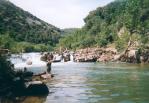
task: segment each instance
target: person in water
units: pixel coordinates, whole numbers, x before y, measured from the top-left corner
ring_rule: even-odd
[[[27,72],[27,68],[25,66],[24,68],[24,72]]]
[[[48,61],[47,66],[47,72],[50,73],[51,73],[51,66],[53,59],[53,54],[51,53],[49,54],[48,52],[47,59],[47,63]]]

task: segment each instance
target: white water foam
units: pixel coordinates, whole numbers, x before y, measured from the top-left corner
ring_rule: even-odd
[[[15,57],[15,56],[14,54],[12,58],[10,58],[11,61],[14,65],[15,70],[24,70],[24,68],[27,68],[28,71],[31,71],[38,74],[39,73],[41,73],[46,72],[47,66],[46,65],[47,63],[43,61],[40,60],[41,56],[41,54],[39,53],[24,53],[20,55]],[[29,65],[28,62],[32,63]]]

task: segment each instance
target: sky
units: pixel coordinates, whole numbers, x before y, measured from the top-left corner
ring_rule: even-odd
[[[46,22],[47,22],[53,25],[62,29],[67,28],[81,28],[84,24],[84,23],[83,19],[88,15],[90,11],[94,10],[98,7],[104,6],[109,3],[115,0],[8,0],[10,1],[14,4],[20,7],[26,11],[27,11],[39,18]]]

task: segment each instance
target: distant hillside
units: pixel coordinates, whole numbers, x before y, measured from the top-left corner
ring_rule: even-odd
[[[62,29],[61,31],[61,35],[64,36],[72,35],[74,32],[78,30],[78,28],[65,28],[67,29]]]
[[[58,42],[58,40],[60,37],[60,29],[39,19],[28,12],[25,11],[18,7],[6,0],[0,0],[0,34],[4,34],[7,33],[9,34],[11,38],[15,39],[15,41],[19,41],[17,42],[24,41],[34,43],[41,43],[53,45]]]
[[[65,47],[72,49],[78,48],[82,48],[96,46],[104,47],[108,45],[109,44],[114,44],[116,48],[120,50],[124,49],[133,44],[139,47],[136,48],[139,48],[149,44],[149,0],[115,0],[115,1],[103,7],[100,7],[95,10],[90,12],[88,16],[84,19],[85,23],[85,25],[83,28],[72,35],[60,40],[60,45],[64,45],[62,46]],[[67,40],[67,44],[65,46],[65,44]],[[129,45],[127,44],[131,44],[131,45]]]

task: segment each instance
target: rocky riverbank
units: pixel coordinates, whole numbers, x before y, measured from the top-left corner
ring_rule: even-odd
[[[97,62],[95,61],[103,62],[110,61],[114,60],[114,56],[117,54],[117,50],[113,48],[105,48],[107,49],[103,48],[88,48],[84,49],[81,49],[76,51],[74,55],[74,60],[77,62]]]
[[[149,63],[149,49],[148,49],[141,51],[138,49],[128,49],[123,52],[119,52],[114,48],[84,48],[86,49],[81,49],[76,51],[74,55],[74,61],[79,62],[108,62],[113,61],[111,62],[119,61],[123,62],[136,63]]]

